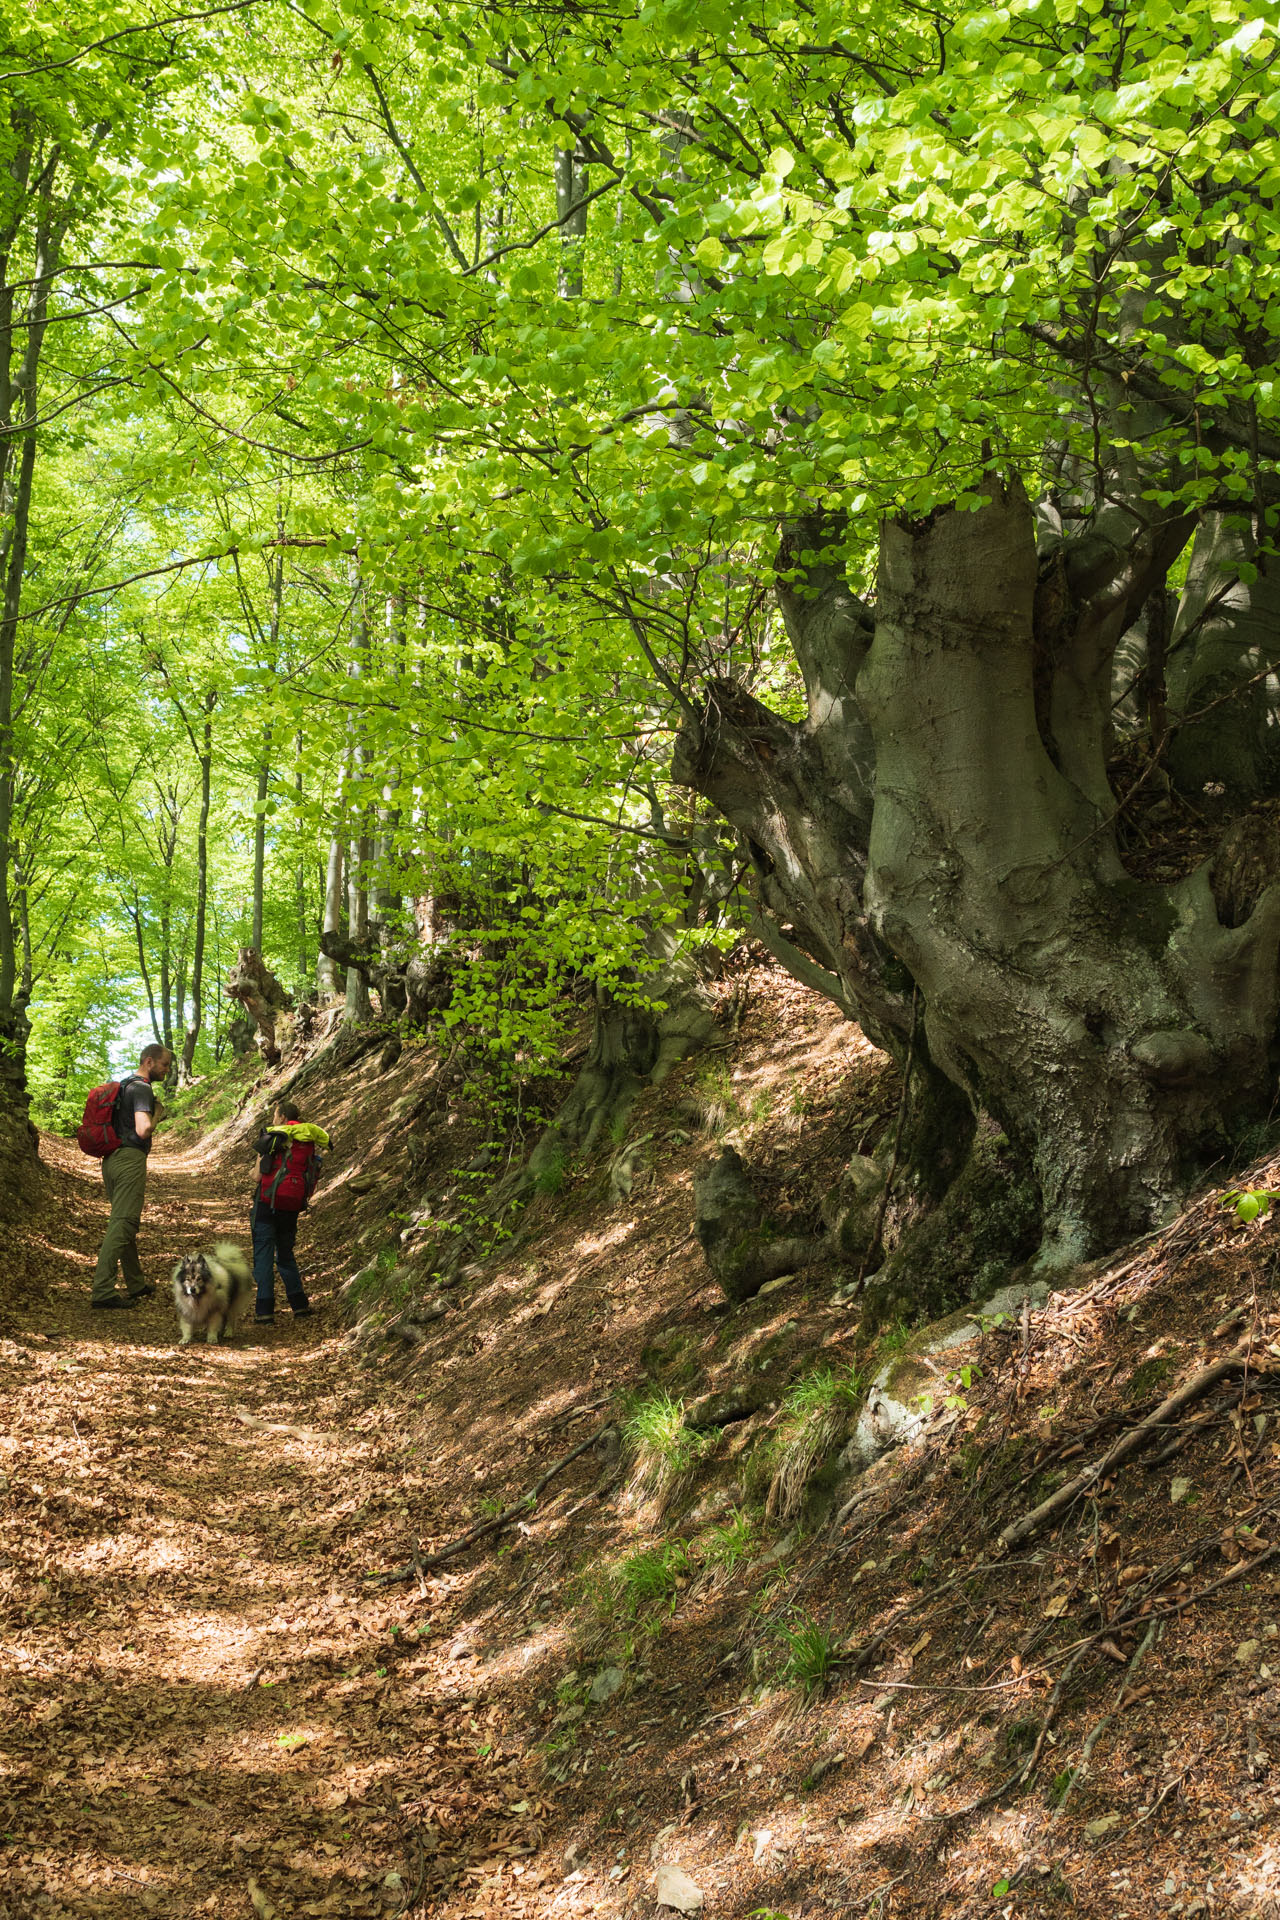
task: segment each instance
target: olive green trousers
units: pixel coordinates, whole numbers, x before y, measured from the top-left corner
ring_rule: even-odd
[[[137,1250],[137,1239],[145,1198],[147,1155],[139,1148],[121,1147],[106,1157],[102,1164],[103,1181],[111,1206],[111,1214],[99,1254],[92,1289],[92,1299],[97,1300],[110,1297],[115,1291],[117,1267],[121,1269],[128,1294],[132,1296],[146,1285]]]

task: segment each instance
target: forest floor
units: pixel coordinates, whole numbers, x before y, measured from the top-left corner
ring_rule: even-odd
[[[1280,1334],[1273,1227],[1239,1229],[1209,1193],[1164,1235],[958,1351],[972,1385],[943,1381],[922,1438],[785,1525],[767,1519],[756,1459],[786,1429],[788,1383],[861,1356],[857,1320],[819,1272],[727,1313],[689,1241],[690,1097],[729,1110],[785,1211],[800,1212],[894,1099],[880,1060],[821,1003],[777,978],[761,984],[714,1072],[693,1066],[639,1112],[654,1161],[634,1192],[605,1198],[597,1176],[535,1201],[519,1243],[491,1258],[410,1345],[355,1336],[340,1314],[339,1285],[398,1220],[406,1153],[418,1184],[471,1151],[464,1116],[441,1145],[396,1133],[423,1060],[312,1086],[339,1148],[301,1245],[319,1315],[180,1351],[166,1291],[129,1315],[91,1315],[87,1288],[105,1212],[97,1170],[64,1141],[45,1141],[44,1206],[10,1237],[0,1294],[0,1916],[296,1917],[303,1915],[640,1919],[701,1901],[708,1920],[818,1917],[1280,1915],[1280,1445]],[[157,1282],[180,1253],[245,1231],[248,1108],[195,1146],[155,1153],[141,1246]],[[758,1410],[697,1440],[680,1478],[658,1490],[617,1446],[620,1397],[659,1380],[679,1399],[751,1383]],[[999,1530],[1154,1414],[1158,1443],[1093,1478],[1085,1496],[1005,1553]],[[1224,1371],[1177,1410],[1161,1403],[1217,1361]],[[488,1527],[464,1552],[431,1561],[470,1527]],[[556,1467],[536,1505],[521,1498]]]

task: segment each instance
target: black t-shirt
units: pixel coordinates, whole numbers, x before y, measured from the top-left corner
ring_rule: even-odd
[[[151,1150],[151,1135],[140,1139],[133,1125],[135,1114],[142,1113],[154,1114],[156,1101],[152,1084],[142,1076],[134,1075],[123,1081],[117,1101],[115,1125],[122,1147],[137,1148],[147,1154]]]

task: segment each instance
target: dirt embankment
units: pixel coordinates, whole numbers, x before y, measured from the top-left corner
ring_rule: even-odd
[[[872,1350],[829,1270],[814,1269],[728,1311],[690,1238],[692,1168],[715,1140],[736,1139],[780,1218],[805,1229],[841,1165],[891,1120],[896,1094],[884,1061],[802,989],[760,972],[726,1011],[723,1043],[640,1104],[627,1139],[532,1203],[509,1238],[442,1291],[424,1279],[415,1216],[477,1215],[499,1158],[460,1086],[436,1084],[427,1054],[309,1077],[306,1112],[335,1130],[334,1160],[300,1242],[320,1316],[180,1353],[163,1297],[131,1315],[89,1315],[88,1278],[104,1212],[93,1167],[50,1142],[45,1206],[10,1245],[0,1342],[4,1729],[0,1736],[0,1915],[121,1915],[649,1915],[659,1893],[732,1920],[751,1915],[1280,1914],[1273,1754],[1280,1765],[1280,1337],[1270,1225],[1242,1228],[1208,1196],[1164,1236],[939,1358],[918,1443],[859,1474],[840,1464],[867,1374],[908,1337],[894,1329]],[[197,1146],[157,1154],[143,1245],[155,1278],[185,1249],[243,1229],[259,1090]],[[1076,1496],[1009,1548],[1000,1532],[1079,1478]],[[357,1338],[339,1312],[338,1291],[359,1270],[366,1319]],[[1230,1358],[1192,1399],[1176,1391]],[[1141,1447],[1107,1460],[1145,1420]]]

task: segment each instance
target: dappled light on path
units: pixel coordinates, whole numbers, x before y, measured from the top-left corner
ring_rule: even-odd
[[[250,1914],[250,1881],[286,1914],[367,1916],[391,1913],[403,1904],[423,1853],[401,1804],[420,1784],[405,1777],[407,1754],[435,1756],[432,1784],[446,1817],[458,1777],[500,1771],[459,1704],[436,1697],[422,1657],[430,1622],[406,1631],[397,1623],[411,1602],[362,1591],[366,1528],[389,1509],[395,1518],[413,1477],[394,1423],[382,1418],[334,1327],[324,1319],[246,1332],[234,1346],[179,1349],[166,1290],[135,1314],[90,1319],[86,1281],[101,1210],[93,1184],[67,1156],[63,1170],[83,1200],[58,1227],[45,1278],[45,1305],[0,1345],[0,1445],[7,1495],[0,1545],[0,1914]],[[236,1232],[235,1201],[219,1206],[200,1170],[157,1161],[142,1248],[153,1276],[210,1233]],[[470,1798],[483,1810],[486,1780],[478,1778]]]

